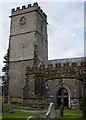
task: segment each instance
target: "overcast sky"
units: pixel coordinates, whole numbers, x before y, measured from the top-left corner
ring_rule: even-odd
[[[70,1],[72,2],[48,2],[50,0],[46,0],[47,2],[39,2],[42,0],[36,0],[43,10],[47,15],[48,19],[48,56],[49,59],[53,59],[68,58],[79,57],[84,56],[84,2],[83,2],[84,0],[81,2],[78,0],[75,1],[77,2],[73,2],[73,0]],[[34,0],[33,1],[33,2],[25,2],[19,2],[16,0],[15,1],[17,2],[9,2],[12,0],[10,0],[7,2],[3,0],[3,2],[0,1],[0,38],[0,75],[2,75],[1,68],[2,70],[3,62],[3,57],[6,53],[8,47],[10,31],[10,20],[9,16],[11,15],[11,9],[20,6],[35,2]],[[33,0],[28,0],[28,1],[32,1]],[[59,1],[64,1],[62,0],[61,0]],[[23,0],[19,0],[21,1]]]

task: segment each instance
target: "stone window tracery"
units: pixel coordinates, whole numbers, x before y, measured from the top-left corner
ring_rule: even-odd
[[[58,105],[56,106],[60,107],[61,105],[62,94],[63,94],[64,104],[65,107],[68,107],[68,92],[65,88],[61,88],[58,90],[57,97],[57,101]]]

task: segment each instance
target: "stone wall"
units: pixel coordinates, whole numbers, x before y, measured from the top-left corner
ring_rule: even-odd
[[[43,99],[45,104],[47,105],[47,107],[50,102],[54,102],[56,108],[58,107],[57,104],[57,98],[58,98],[57,94],[59,89],[62,88],[66,89],[68,93],[68,108],[74,109],[78,109],[79,107],[79,101],[80,99],[83,95],[83,83],[80,79],[80,72],[84,70],[85,70],[86,62],[84,61],[79,64],[78,64],[74,62],[70,64],[72,65],[70,65],[67,63],[63,63],[62,67],[61,64],[62,63],[57,63],[56,66],[51,65],[53,64],[46,65],[48,66],[42,65],[38,68],[32,68],[28,67],[26,72],[29,78],[29,75],[34,75],[35,80],[42,80],[42,78],[45,82],[45,86],[48,87],[47,92],[41,97],[45,98]],[[31,99],[31,101],[34,101],[32,106],[34,106],[34,104],[36,104],[34,100],[35,99]],[[37,99],[38,98],[41,96],[36,95]],[[35,83],[33,87],[34,89],[35,87]],[[43,104],[41,99],[41,105]],[[62,78],[62,82],[61,84],[61,80]],[[29,96],[32,97],[32,95]]]
[[[9,76],[9,95],[12,97],[22,97],[22,88],[24,87],[25,83],[25,76],[26,78],[25,74],[27,73],[25,73],[27,65],[29,66],[33,66],[33,60],[28,60],[26,61],[12,62],[10,63]]]

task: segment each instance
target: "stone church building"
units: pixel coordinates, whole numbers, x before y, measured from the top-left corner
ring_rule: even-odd
[[[86,58],[82,57],[76,58],[48,60],[48,48],[47,27],[47,16],[36,2],[32,5],[30,4],[26,7],[27,6],[22,6],[22,8],[18,7],[16,9],[12,9],[10,18],[11,18],[10,32],[9,45],[9,69],[8,73],[9,79],[9,85],[8,94],[11,98],[11,102],[16,103],[20,103],[26,106],[35,107],[47,107],[52,101],[54,104],[56,109],[60,107],[61,105],[61,100],[63,97],[64,101],[64,107],[73,109],[79,107],[79,101],[81,97],[83,97],[84,93],[83,91],[84,87],[83,82],[83,74],[85,69],[86,63]]]

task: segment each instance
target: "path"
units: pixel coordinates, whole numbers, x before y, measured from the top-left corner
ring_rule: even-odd
[[[16,110],[26,112],[36,113],[40,118],[46,118],[45,113],[46,115],[47,110],[43,109],[45,110],[25,110],[17,109],[13,109]]]
[[[46,115],[45,115],[47,111],[46,109],[42,110],[25,110],[17,109],[13,109],[16,110],[25,112],[29,112],[37,114],[40,118],[46,118]],[[58,112],[60,111],[56,110],[56,114],[60,113]]]

